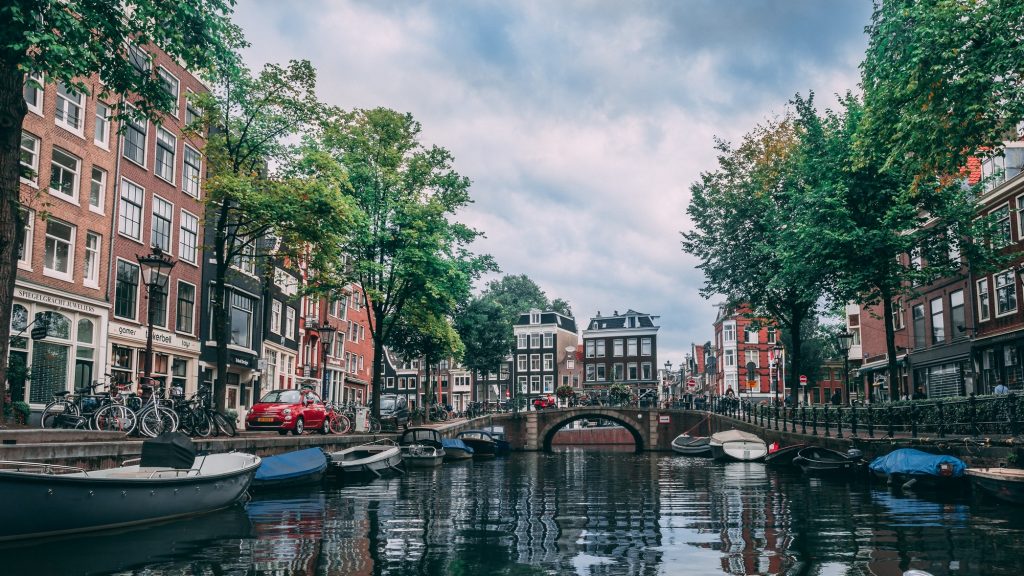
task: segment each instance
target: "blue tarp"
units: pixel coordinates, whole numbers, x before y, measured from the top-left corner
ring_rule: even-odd
[[[939,464],[948,463],[953,466],[952,477],[956,478],[964,476],[967,465],[961,460],[952,456],[931,454],[918,450],[909,448],[896,450],[884,456],[877,458],[870,463],[869,468],[873,471],[888,475],[894,474],[939,476]]]
[[[475,451],[459,439],[442,439],[442,446],[447,449],[447,448],[451,448],[463,450],[471,454]]]
[[[255,481],[274,481],[297,477],[323,470],[327,465],[327,457],[320,448],[311,448],[263,458],[262,462],[255,475]]]

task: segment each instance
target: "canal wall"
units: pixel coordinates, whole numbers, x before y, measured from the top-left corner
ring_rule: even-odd
[[[559,446],[588,445],[634,445],[634,438],[625,428],[617,427],[601,427],[574,429],[563,429],[556,433],[552,440],[552,445]]]

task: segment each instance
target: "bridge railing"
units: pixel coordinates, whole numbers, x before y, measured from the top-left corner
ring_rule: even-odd
[[[728,397],[714,397],[705,407],[708,411],[732,417],[769,429],[805,433],[841,438],[847,435],[874,437],[925,436],[943,438],[947,436],[1018,436],[1021,432],[1021,420],[1024,415],[1024,397],[1012,393],[1006,395],[957,397],[932,400],[915,400],[851,406],[819,405],[790,406],[753,404],[745,400]]]

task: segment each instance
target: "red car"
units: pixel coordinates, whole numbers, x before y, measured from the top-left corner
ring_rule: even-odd
[[[300,435],[306,430],[318,430],[324,434],[330,433],[330,425],[324,403],[316,394],[308,390],[285,389],[268,392],[248,413],[246,419],[246,428],[250,430],[277,430],[281,435],[285,435],[290,431],[296,435]]]
[[[556,399],[552,396],[543,396],[533,399],[533,405],[536,410],[542,410],[546,408],[552,408],[556,407]]]

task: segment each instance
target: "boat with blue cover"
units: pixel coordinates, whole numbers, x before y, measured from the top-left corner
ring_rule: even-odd
[[[967,465],[961,460],[953,456],[932,454],[911,448],[895,450],[883,456],[874,459],[869,465],[869,469],[876,477],[884,479],[891,485],[898,485],[908,489],[915,486],[919,488],[926,487],[948,489],[958,489],[966,486],[966,475]]]
[[[454,461],[465,460],[473,458],[474,452],[473,448],[469,446],[460,439],[449,439],[447,438],[442,440],[442,445],[445,452],[444,461]]]
[[[310,448],[285,453],[264,458],[252,482],[252,489],[259,490],[314,484],[321,482],[327,470],[328,462],[326,454],[319,448]]]
[[[482,428],[482,429],[490,434],[495,441],[496,445],[496,456],[508,455],[511,451],[510,444],[507,439],[504,426],[490,426]]]

